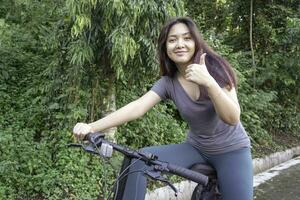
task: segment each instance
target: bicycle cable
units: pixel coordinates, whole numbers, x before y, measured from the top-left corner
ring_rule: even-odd
[[[117,193],[118,189],[119,181],[121,180],[130,174],[138,172],[142,172],[145,173],[144,169],[137,170],[124,174],[128,168],[129,169],[132,166],[137,162],[141,160],[143,158],[138,158],[123,170],[119,175],[115,181],[112,185],[112,188],[114,188],[116,184],[116,190],[115,190]],[[99,155],[101,162],[101,152],[97,145],[93,140],[92,142],[96,149]],[[107,190],[105,182],[103,186],[103,192],[102,190],[103,195],[103,199],[105,200],[105,191]],[[109,200],[111,197],[112,192],[113,194],[113,190],[111,190],[108,195],[108,196],[106,200]],[[107,177],[106,170],[104,170],[105,172],[104,177]],[[106,161],[105,157],[104,160],[105,164],[110,162],[106,162]],[[99,194],[99,198],[101,196],[100,192]]]
[[[101,158],[102,158],[100,150],[95,142],[96,141],[92,141],[92,142],[96,149],[99,155],[99,159],[100,157],[99,161],[101,161]],[[105,193],[107,189],[106,188],[106,181],[104,181],[102,192],[103,194],[103,200],[105,200]],[[104,177],[107,177],[107,174],[105,169],[104,172]],[[99,192],[98,198],[99,200],[101,196],[101,192]],[[104,157],[104,163],[106,164],[110,162],[106,162],[106,160]],[[103,164],[101,162],[99,163]]]
[[[119,182],[124,178],[130,174],[138,172],[144,172],[143,169],[137,170],[131,172],[125,173],[127,170],[135,164],[136,164],[136,162],[141,160],[143,158],[139,158],[137,159],[125,168],[119,175],[116,179],[113,185],[113,190],[116,186],[115,192],[117,192],[119,187]],[[111,195],[113,191],[111,189],[111,191],[109,195],[110,198],[110,194]]]

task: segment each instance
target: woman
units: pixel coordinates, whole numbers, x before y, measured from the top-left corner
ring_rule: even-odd
[[[177,107],[182,117],[188,124],[190,129],[188,133],[186,141],[180,144],[174,144],[144,148],[144,150],[158,155],[159,159],[188,168],[196,163],[208,163],[216,169],[218,177],[219,185],[223,200],[251,200],[253,195],[253,177],[250,141],[240,121],[240,108],[236,93],[236,81],[234,73],[229,63],[210,48],[201,37],[195,24],[190,18],[184,17],[170,19],[162,29],[159,37],[158,48],[162,76],[146,94],[104,118],[90,124],[78,123],[73,130],[75,136],[82,138],[86,133],[99,131],[116,126],[143,116],[151,108],[162,100],[171,99]],[[141,172],[129,174],[123,200],[144,199],[146,190],[146,179]],[[132,166],[130,170],[139,170],[147,167],[139,160]]]

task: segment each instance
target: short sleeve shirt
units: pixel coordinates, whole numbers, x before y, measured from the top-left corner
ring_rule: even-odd
[[[162,76],[153,86],[151,90],[158,94],[162,100],[172,100],[176,106],[182,118],[187,122],[189,129],[186,140],[198,149],[204,153],[211,154],[219,154],[229,152],[244,147],[250,147],[250,140],[244,128],[240,122],[235,125],[230,125],[222,121],[217,114],[214,108],[213,104],[209,98],[195,101],[190,98],[178,80],[176,76],[173,78],[166,76]]]

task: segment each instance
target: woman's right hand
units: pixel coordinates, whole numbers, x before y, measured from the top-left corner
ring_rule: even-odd
[[[87,133],[92,133],[94,132],[91,125],[90,125],[86,123],[78,123],[74,126],[73,131],[73,133],[75,137],[79,140],[80,140],[84,139],[85,135],[89,134]]]

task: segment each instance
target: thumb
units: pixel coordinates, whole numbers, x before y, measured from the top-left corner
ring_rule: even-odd
[[[203,53],[200,58],[200,60],[199,64],[201,65],[205,65],[205,61],[206,53]]]

